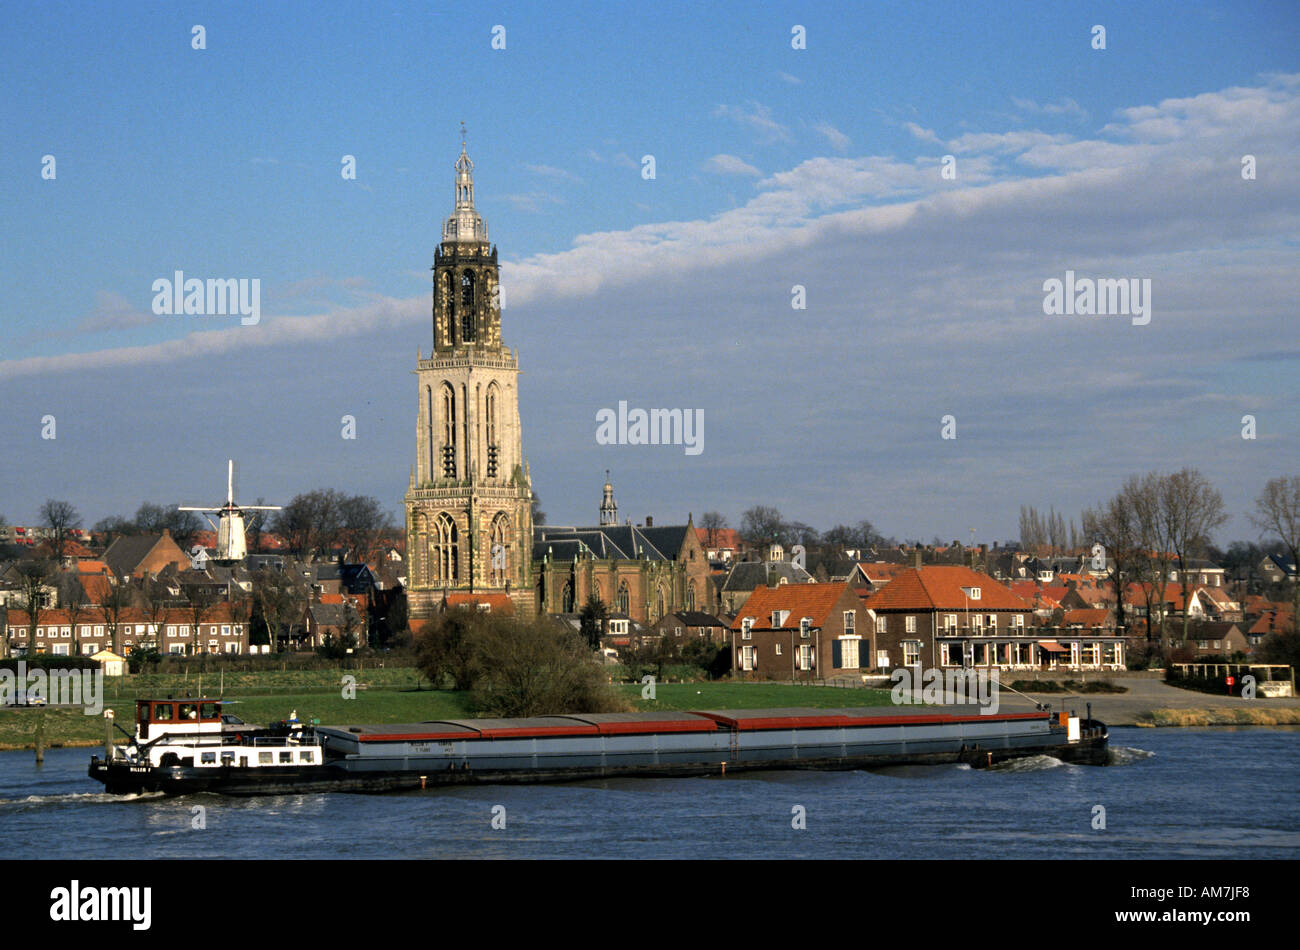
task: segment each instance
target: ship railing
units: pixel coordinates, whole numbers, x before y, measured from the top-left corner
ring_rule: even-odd
[[[287,748],[321,746],[321,741],[318,736],[297,736],[254,737],[251,746],[258,747]],[[215,735],[195,738],[162,738],[159,744],[163,745],[190,748],[223,747],[238,747],[237,743],[225,741],[228,737]]]

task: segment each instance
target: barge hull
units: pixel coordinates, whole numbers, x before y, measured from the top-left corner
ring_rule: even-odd
[[[968,727],[955,718],[947,723],[899,725],[883,717],[869,726],[859,720],[832,728],[816,725],[776,729],[752,721],[732,720],[729,727],[635,734],[575,734],[463,738],[457,733],[429,733],[430,728],[451,728],[445,724],[422,724],[426,734],[376,732],[364,740],[335,729],[323,729],[327,749],[331,734],[352,741],[320,765],[265,768],[171,766],[145,769],[122,762],[93,759],[88,773],[112,793],[160,792],[171,795],[211,792],[239,796],[330,791],[367,793],[401,791],[450,785],[554,783],[626,777],[688,777],[768,770],[844,771],[902,765],[966,764],[979,769],[1013,759],[1042,755],[1080,764],[1105,765],[1108,760],[1108,735],[1104,724],[1084,720],[1081,737],[1071,740],[1042,716],[1026,721],[976,721]]]

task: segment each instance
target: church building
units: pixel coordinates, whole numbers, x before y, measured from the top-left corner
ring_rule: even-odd
[[[474,206],[473,165],[463,144],[455,166],[455,208],[443,225],[441,242],[434,254],[432,315],[434,346],[427,359],[417,354],[417,455],[405,498],[408,568],[407,597],[412,619],[429,619],[450,593],[507,594],[518,612],[530,615],[535,607],[531,555],[533,494],[527,461],[523,458],[518,400],[518,362],[502,339],[497,248],[489,243],[487,225]]]

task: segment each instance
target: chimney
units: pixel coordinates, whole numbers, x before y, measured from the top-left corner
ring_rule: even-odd
[[[922,566],[922,553],[919,546],[914,549],[914,567],[919,570]]]
[[[646,528],[653,527],[653,516],[647,516],[645,522]]]

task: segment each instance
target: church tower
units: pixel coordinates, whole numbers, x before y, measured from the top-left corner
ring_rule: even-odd
[[[427,360],[418,354],[417,455],[405,499],[409,609],[412,619],[430,618],[446,595],[457,593],[508,593],[518,613],[531,614],[534,608],[531,573],[531,480],[522,452],[517,383],[517,358],[502,341],[497,249],[489,243],[487,227],[474,205],[473,163],[463,148],[455,164],[455,204],[442,226],[442,240],[434,254],[432,315],[434,347]]]
[[[599,511],[599,526],[616,526],[618,522],[618,516],[617,505],[613,493],[613,487],[609,477],[609,470],[606,470],[606,481],[604,485],[602,502]]]

